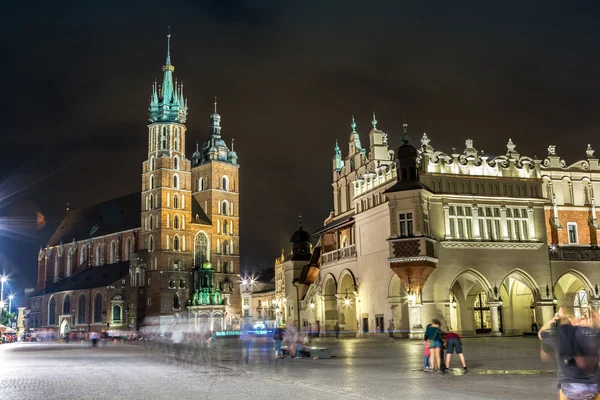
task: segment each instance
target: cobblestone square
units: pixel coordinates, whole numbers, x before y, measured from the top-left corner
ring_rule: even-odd
[[[274,360],[272,340],[264,339],[253,343],[249,364],[239,363],[241,349],[235,339],[224,340],[209,350],[204,361],[191,367],[177,363],[163,353],[148,353],[142,345],[112,344],[91,352],[88,344],[9,344],[0,346],[0,399],[166,399],[234,399],[245,398],[280,399],[332,398],[339,399],[411,399],[430,398],[471,400],[480,399],[556,399],[555,364],[542,362],[539,357],[539,341],[534,338],[468,338],[463,340],[469,372],[463,375],[458,359],[453,359],[450,374],[422,372],[423,349],[421,341],[398,340],[394,342],[372,339],[319,340],[320,344],[331,348],[333,357],[327,360],[297,359]]]

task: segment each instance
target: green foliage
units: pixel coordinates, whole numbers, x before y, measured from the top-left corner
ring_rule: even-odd
[[[12,322],[16,322],[16,314],[14,313],[10,313],[6,310],[2,310],[2,316],[0,320],[0,324],[10,327],[11,327]]]

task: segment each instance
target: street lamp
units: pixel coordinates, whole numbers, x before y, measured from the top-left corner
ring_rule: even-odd
[[[3,301],[4,299],[4,283],[9,279],[4,275],[0,277],[1,286],[0,289],[0,301]]]
[[[9,308],[8,312],[11,313],[12,313],[12,301],[15,296],[13,295],[15,294],[11,294],[8,296],[9,300]]]

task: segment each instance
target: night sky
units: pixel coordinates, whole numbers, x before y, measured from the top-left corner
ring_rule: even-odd
[[[367,146],[372,111],[377,111],[378,127],[387,132],[393,148],[400,143],[404,115],[408,118],[410,135],[414,144],[425,130],[437,150],[464,149],[465,138],[473,138],[475,148],[494,154],[506,153],[506,143],[511,137],[521,154],[545,156],[548,144],[557,144],[557,152],[570,163],[584,157],[587,143],[600,150],[596,134],[600,131],[600,8],[597,2],[534,1],[502,2],[502,8],[491,8],[489,2],[409,1],[287,1],[273,0],[155,1],[133,2],[11,2],[3,7],[0,101],[4,117],[0,127],[3,153],[0,162],[0,234],[0,270],[10,273],[15,291],[36,284],[37,252],[64,215],[67,201],[75,208],[141,190],[141,164],[147,153],[147,110],[152,80],[160,78],[165,55],[167,25],[172,29],[172,61],[189,101],[187,155],[190,159],[196,142],[206,140],[213,97],[218,96],[224,136],[228,145],[233,137],[241,166],[241,248],[243,269],[258,268],[260,263],[272,263],[297,226],[297,214],[303,214],[306,228],[312,231],[322,225],[332,207],[331,162],[336,137],[346,156],[351,114],[355,114],[363,146]],[[36,225],[36,212],[45,215],[45,228]]]

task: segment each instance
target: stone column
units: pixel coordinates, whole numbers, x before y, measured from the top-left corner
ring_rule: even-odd
[[[534,220],[534,212],[533,207],[528,207],[527,211],[528,215],[528,219],[529,239],[532,240],[536,240],[536,236]]]
[[[449,211],[449,207],[448,203],[443,205],[443,209],[445,224],[445,239],[451,239],[452,235],[450,229]]]
[[[489,302],[491,317],[492,330],[490,334],[492,336],[501,336],[501,333],[499,327],[499,320],[498,307],[502,304],[499,302]]]
[[[501,220],[501,228],[502,236],[503,240],[507,241],[511,239],[508,235],[507,223],[506,212],[506,208],[505,206],[501,206],[500,210]]]
[[[598,314],[599,313],[600,305],[600,299],[595,299],[590,301],[591,309],[594,313]]]
[[[481,234],[479,224],[479,218],[478,209],[477,205],[472,205],[473,228],[474,238],[477,240],[481,240]]]
[[[554,304],[552,300],[541,300],[536,303],[536,317],[538,326],[541,328],[543,324],[550,320],[554,317],[555,312],[554,311]]]
[[[421,316],[422,304],[414,303],[416,304],[409,304],[408,317],[409,315],[409,339],[423,339],[424,333],[423,327],[421,321]]]

